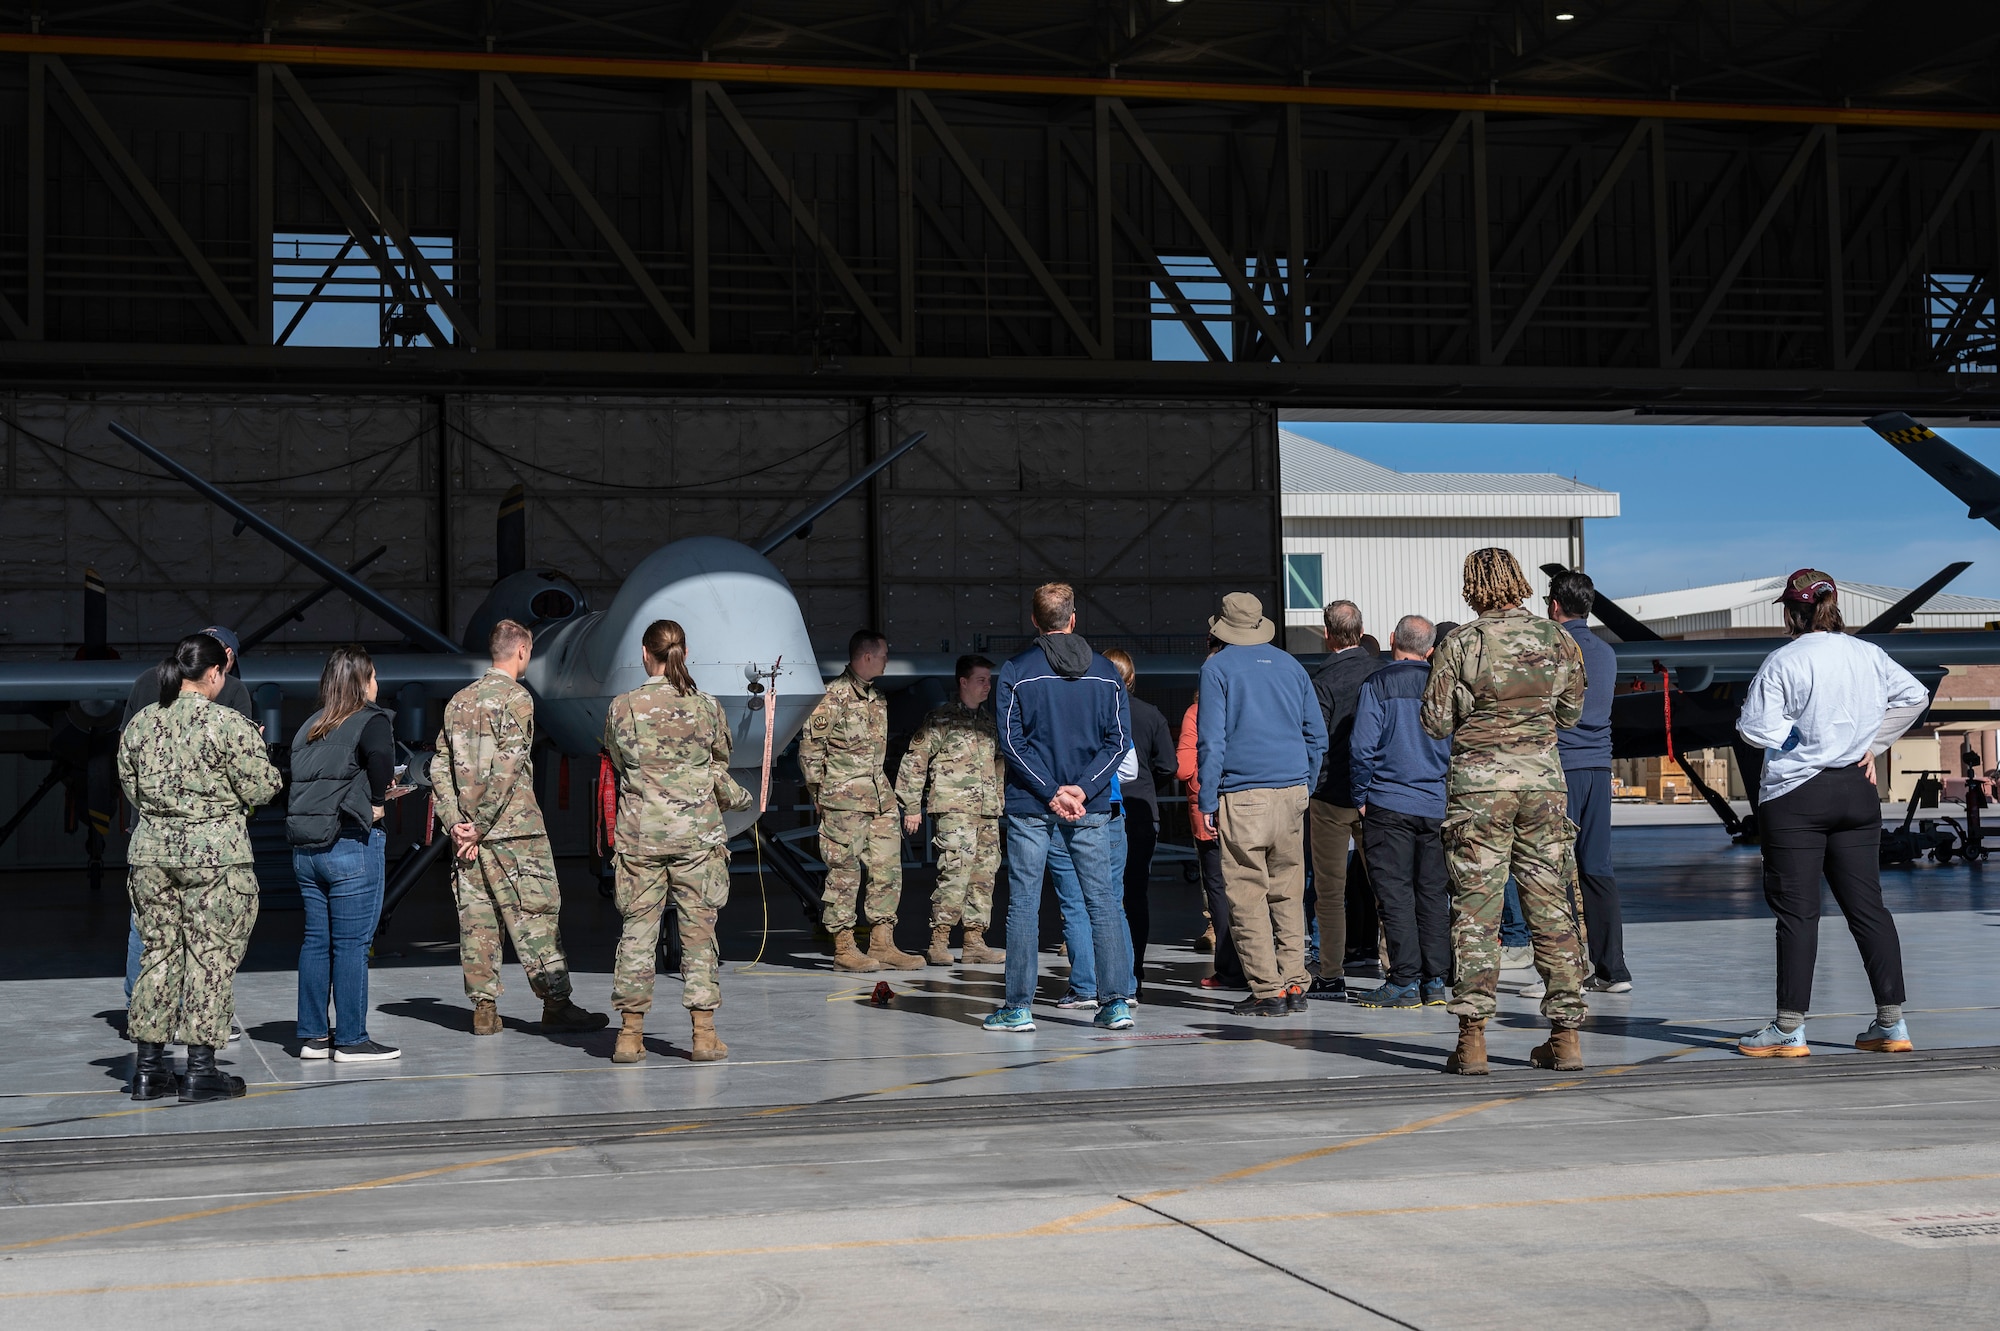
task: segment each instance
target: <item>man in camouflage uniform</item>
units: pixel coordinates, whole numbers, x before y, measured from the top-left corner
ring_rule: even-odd
[[[544,1000],[542,1027],[547,1032],[595,1030],[607,1024],[608,1017],[580,1009],[571,1000],[571,981],[558,935],[560,892],[544,823],[533,789],[534,702],[519,680],[531,656],[532,634],[513,620],[501,620],[490,636],[491,667],[481,678],[449,699],[431,771],[438,820],[454,841],[454,894],[458,910],[466,994],[474,1003],[473,1031],[477,1035],[499,1034],[501,927],[504,922],[534,993]]]
[[[242,1096],[242,1080],[216,1071],[213,1052],[229,1040],[234,981],[258,913],[258,889],[247,830],[247,815],[276,794],[282,782],[254,725],[234,709],[216,704],[202,679],[196,679],[165,709],[154,702],[134,717],[121,737],[117,759],[120,782],[139,819],[128,849],[128,889],[145,952],[129,1002],[128,1033],[139,1049],[132,1098],[152,1100],[177,1089],[164,1046],[175,1041],[189,1046],[188,1080],[178,1090],[186,1101]],[[218,668],[206,680],[219,694],[222,677]]]
[[[896,787],[906,834],[916,834],[925,810],[934,817],[938,876],[932,904],[932,937],[926,959],[933,965],[950,966],[949,935],[953,926],[964,924],[963,960],[969,964],[1004,963],[1004,951],[988,948],[983,935],[990,921],[994,882],[999,866],[999,821],[1004,770],[998,752],[997,728],[991,713],[981,707],[992,691],[993,664],[982,656],[962,656],[956,665],[957,698],[931,710],[913,738],[899,770]]]
[[[1467,555],[1464,577],[1464,597],[1480,617],[1457,628],[1437,647],[1422,706],[1422,725],[1433,738],[1453,740],[1447,778],[1448,812],[1441,830],[1452,885],[1455,988],[1448,1010],[1460,1017],[1459,1043],[1445,1070],[1479,1076],[1487,1071],[1483,1027],[1495,1011],[1499,962],[1498,925],[1510,870],[1516,881],[1546,993],[1540,1009],[1552,1025],[1551,1038],[1531,1053],[1531,1064],[1568,1070],[1582,1067],[1577,1031],[1588,1013],[1581,990],[1586,968],[1581,925],[1566,870],[1573,832],[1566,816],[1566,783],[1556,749],[1557,729],[1577,724],[1584,699],[1585,671],[1579,648],[1561,626],[1521,608],[1533,591],[1510,552],[1490,547]]]
[[[821,923],[834,937],[833,965],[840,971],[870,972],[883,968],[918,969],[924,958],[898,950],[892,937],[901,890],[901,848],[895,797],[884,768],[888,735],[887,702],[872,683],[886,667],[889,647],[883,635],[864,628],[851,636],[847,669],[831,684],[807,721],[798,749],[809,799],[818,807],[820,856],[826,865]],[[856,903],[864,864],[870,881],[864,909],[871,933],[866,955],[855,948]]]
[[[653,678],[637,689],[613,699],[607,709],[603,746],[618,777],[620,796],[613,840],[617,906],[624,922],[614,961],[613,1004],[624,1022],[612,1060],[625,1064],[644,1060],[643,1021],[652,1006],[658,936],[667,899],[675,905],[682,947],[683,1005],[693,1016],[693,1061],[718,1061],[728,1052],[714,1033],[713,1014],[721,1005],[716,919],[729,894],[727,835],[720,810],[748,809],[755,801],[728,773],[732,739],[719,702],[694,688],[684,671],[678,684],[648,650],[646,663]]]

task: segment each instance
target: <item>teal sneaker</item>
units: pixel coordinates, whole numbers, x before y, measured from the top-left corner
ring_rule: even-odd
[[[1754,1057],[1796,1058],[1809,1056],[1810,1052],[1804,1033],[1803,1025],[1789,1034],[1781,1032],[1773,1021],[1754,1033],[1741,1037],[1737,1045],[1739,1053]]]
[[[1900,1019],[1891,1026],[1884,1029],[1878,1022],[1871,1022],[1870,1026],[1856,1037],[1854,1044],[1858,1050],[1877,1052],[1911,1052],[1914,1047],[1908,1033],[1906,1021]]]
[[[1400,985],[1389,981],[1375,988],[1352,996],[1349,1001],[1360,1006],[1375,1008],[1416,1008],[1424,1005],[1417,984]]]
[[[1025,1007],[1003,1007],[988,1017],[983,1024],[983,1029],[996,1032],[1033,1032],[1036,1028],[1030,1010]]]
[[[1452,994],[1451,984],[1441,978],[1434,978],[1424,982],[1421,987],[1422,1003],[1427,1006],[1442,1006],[1450,1001]]]
[[[1110,1030],[1131,1030],[1135,1025],[1127,1003],[1122,999],[1114,999],[1108,1004],[1100,1008],[1092,1019],[1095,1026]]]

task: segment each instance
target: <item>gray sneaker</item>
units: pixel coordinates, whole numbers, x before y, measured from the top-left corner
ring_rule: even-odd
[[[1633,987],[1631,981],[1610,981],[1594,975],[1585,982],[1585,989],[1592,992],[1619,994],[1629,993]]]
[[[1546,985],[1538,978],[1522,986],[1518,991],[1519,996],[1526,998],[1538,999],[1546,996],[1547,990]]]
[[[375,1062],[393,1060],[400,1057],[400,1049],[380,1044],[371,1040],[335,1047],[332,1056],[334,1062]]]
[[[1534,968],[1534,961],[1532,945],[1502,946],[1500,968],[1504,970],[1529,970]]]

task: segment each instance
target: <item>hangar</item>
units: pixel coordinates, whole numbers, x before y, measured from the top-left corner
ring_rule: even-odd
[[[0,658],[13,667],[109,648],[137,661],[201,622],[274,623],[271,651],[405,645],[385,624],[324,585],[111,440],[112,421],[137,429],[455,640],[501,564],[496,518],[518,488],[529,550],[598,599],[674,535],[757,537],[922,430],[925,442],[773,555],[822,651],[871,622],[907,652],[1001,651],[1025,635],[1023,593],[1054,571],[1079,581],[1092,636],[1166,654],[1226,589],[1285,605],[1290,515],[1280,423],[1288,419],[1842,420],[1901,410],[1948,428],[1995,412],[2000,244],[2000,24],[1986,6],[1935,0],[404,0],[35,0],[0,11]],[[1207,993],[1193,895],[1161,882],[1143,1030],[1109,1034],[1056,1010],[1035,1042],[1003,1046],[977,1024],[1004,986],[995,967],[913,973],[880,991],[826,972],[807,918],[747,860],[722,925],[733,1061],[699,1066],[657,1037],[646,1066],[612,1068],[608,1032],[545,1039],[517,982],[495,1039],[470,1037],[447,893],[415,897],[376,949],[379,1028],[408,1051],[398,1066],[301,1061],[292,1045],[296,936],[273,908],[235,991],[244,1038],[224,1055],[256,1088],[232,1105],[131,1104],[117,972],[125,899],[86,889],[56,801],[6,850],[0,1045],[0,1300],[23,1324],[485,1322],[780,1324],[1475,1326],[1575,1317],[1639,1326],[1983,1322],[1994,1304],[1995,1153],[1989,890],[1978,867],[1919,863],[1888,882],[1912,968],[1912,1054],[1859,1053],[1846,1037],[1872,998],[1830,918],[1811,1059],[1752,1067],[1733,1040],[1769,1012],[1758,852],[1675,828],[1624,828],[1616,845],[1638,988],[1594,997],[1585,1073],[1548,1075],[1525,1065],[1541,1023],[1517,976],[1503,986],[1491,1084],[1439,1086],[1446,1018],[1323,1003],[1284,1025],[1248,1026]],[[617,912],[567,865],[566,929],[582,986],[600,1006]],[[1655,643],[1662,694],[1686,705],[1742,682],[1701,643]],[[1581,562],[1573,528],[1616,497],[1572,492],[1519,519]],[[10,716],[7,766],[37,774],[36,719]]]

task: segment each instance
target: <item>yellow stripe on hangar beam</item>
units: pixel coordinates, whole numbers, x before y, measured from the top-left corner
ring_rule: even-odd
[[[1508,115],[1543,115],[1954,130],[2000,130],[2000,114],[1957,110],[1705,102],[1526,94],[1493,94],[1361,88],[1313,87],[1057,75],[1017,75],[940,71],[544,55],[493,52],[83,37],[52,34],[0,33],[0,52],[144,60],[532,75],[658,81],[697,81],[766,86],[888,89],[1053,97],[1106,97],[1193,102],[1270,104],[1394,110],[1472,111]]]

